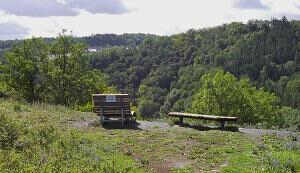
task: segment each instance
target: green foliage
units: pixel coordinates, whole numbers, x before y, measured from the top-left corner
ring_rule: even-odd
[[[199,80],[205,73],[221,69],[234,75],[239,78],[249,77],[251,83],[258,88],[264,88],[273,93],[280,98],[281,105],[297,107],[295,98],[293,102],[289,100],[287,84],[299,70],[298,60],[300,51],[297,41],[299,37],[298,31],[300,26],[298,21],[288,21],[285,18],[268,21],[250,21],[246,24],[236,22],[208,29],[190,30],[188,32],[167,37],[146,37],[143,42],[135,47],[124,48],[122,47],[105,49],[93,55],[91,64],[95,68],[100,69],[110,77],[109,83],[114,85],[119,89],[127,92],[136,100],[151,100],[152,102],[160,104],[160,108],[154,110],[155,114],[165,115],[170,111],[187,111],[191,109],[192,101],[192,97],[198,90],[201,84]]]
[[[86,104],[90,99],[91,94],[96,93],[103,93],[105,86],[105,82],[104,77],[99,71],[95,70],[90,70],[88,67],[88,63],[84,45],[76,43],[72,40],[72,38],[66,35],[61,35],[54,43],[51,48],[51,52],[53,57],[53,67],[49,75],[51,83],[51,90],[56,92],[51,93],[54,97],[54,103],[58,104],[69,105],[80,104],[78,105]]]
[[[31,105],[9,100],[0,100],[0,112],[11,115],[8,117],[1,114],[0,119],[0,172],[23,172],[27,173],[34,172],[54,172],[71,173],[75,172],[98,173],[142,173],[146,172],[139,168],[135,160],[118,151],[116,146],[119,144],[115,139],[107,138],[108,136],[98,130],[96,131],[84,131],[75,127],[73,123],[69,123],[72,119],[74,122],[81,121],[85,118],[89,117],[95,118],[95,115],[86,113],[80,113],[61,106],[55,106],[44,104],[35,104]],[[14,105],[20,105],[23,109],[14,113]],[[25,113],[23,110],[29,110]]]
[[[8,88],[5,82],[3,82],[3,79],[1,79],[2,76],[0,74],[0,99],[1,97],[5,97],[8,92],[9,94]]]
[[[17,141],[19,137],[20,133],[18,129],[19,128],[16,123],[15,123],[10,119],[6,116],[2,114],[0,114],[0,149],[5,149],[14,148]]]
[[[82,105],[77,105],[76,111],[77,110],[83,112],[92,112],[93,110],[93,106],[91,102],[90,102],[86,103],[87,104],[80,106]]]
[[[294,107],[299,107],[300,101],[300,78],[299,74],[298,76],[294,78],[296,79],[291,79],[287,84],[286,86],[285,95],[288,105],[290,105]]]
[[[16,46],[5,55],[6,61],[1,64],[1,90],[11,95],[18,95],[30,102],[46,102],[71,106],[78,105],[86,105],[91,100],[91,94],[97,93],[101,93],[114,90],[106,85],[107,77],[98,70],[90,68],[85,45],[76,42],[69,36],[64,33],[62,33],[57,39],[50,44],[46,44],[42,39],[35,39],[26,40],[21,44]],[[9,92],[9,90],[13,91],[15,92]]]
[[[17,112],[21,112],[22,111],[22,107],[18,104],[14,105],[14,111]]]
[[[264,88],[280,98],[280,105],[295,108],[299,108],[297,75],[300,71],[299,21],[289,21],[285,18],[279,19],[275,18],[269,21],[251,20],[246,24],[235,22],[207,29],[191,30],[184,33],[168,36],[160,36],[140,34],[130,34],[116,35],[112,34],[102,35],[96,35],[80,38],[71,38],[65,35],[57,39],[43,39],[50,45],[45,51],[51,53],[49,66],[37,69],[45,69],[50,68],[46,78],[30,75],[37,73],[35,66],[31,61],[36,61],[36,58],[28,58],[26,67],[19,65],[14,76],[22,69],[28,75],[24,75],[22,79],[26,77],[28,82],[13,80],[9,83],[15,84],[16,88],[4,87],[4,95],[20,95],[30,101],[34,96],[38,98],[34,100],[70,105],[85,105],[90,98],[89,93],[103,92],[103,85],[107,80],[108,85],[116,86],[116,89],[131,94],[133,106],[138,106],[142,100],[148,100],[158,105],[151,112],[156,115],[164,116],[171,111],[177,111],[181,112],[191,110],[193,97],[202,85],[199,81],[204,74],[221,69],[232,74],[240,79],[246,77],[252,85],[258,88]],[[32,44],[27,40],[26,47],[20,46],[19,51],[12,51],[7,55],[13,55],[20,58],[25,52],[36,57],[43,57],[44,53],[39,53],[35,47],[41,47],[39,41]],[[22,43],[22,41],[0,42],[0,48],[7,49],[14,43]],[[89,48],[95,48],[99,51],[93,53],[86,51],[87,46],[77,42],[85,42]],[[101,75],[98,79],[98,72],[88,72],[94,69],[101,70]],[[253,110],[258,105],[264,103],[253,103]],[[246,115],[253,111],[245,108]],[[261,102],[268,102],[268,98],[262,98]],[[63,70],[64,63],[69,70]],[[33,91],[29,89],[31,85],[35,87]],[[39,70],[38,75],[42,72],[48,70]],[[260,108],[254,111],[264,111]],[[7,64],[5,59],[1,62]],[[227,113],[223,109],[222,114]],[[16,86],[27,86],[18,88]],[[87,75],[77,75],[82,73]],[[33,78],[35,82],[30,82]],[[253,92],[249,90],[244,92]]]
[[[263,122],[267,122],[272,123],[275,118],[277,112],[276,103],[277,99],[275,95],[264,91],[262,88],[258,90],[250,85],[249,80],[244,79],[238,80],[231,74],[227,72],[220,71],[215,74],[210,73],[205,75],[201,78],[202,87],[200,88],[198,92],[195,96],[192,106],[192,111],[196,113],[200,113],[216,115],[229,116],[231,115],[240,117],[241,122],[248,122],[252,123]]]
[[[141,117],[146,118],[154,118],[160,116],[157,114],[157,110],[159,110],[160,105],[150,100],[141,100],[139,103],[138,109],[138,113]]]
[[[124,34],[120,35],[112,34],[98,34],[90,36],[86,37],[78,38],[76,39],[82,41],[91,47],[99,49],[102,48],[112,47],[115,46],[134,47],[140,44],[141,44],[146,37],[152,37],[152,35],[142,34]]]
[[[100,173],[137,173],[152,172],[167,165],[168,171],[176,173],[211,172],[216,171],[230,173],[249,172],[270,173],[299,172],[300,144],[297,136],[292,135],[282,139],[272,135],[253,139],[243,133],[215,130],[201,131],[190,129],[184,129],[180,127],[164,128],[152,127],[148,130],[116,129],[105,129],[96,124],[98,120],[95,114],[78,112],[65,107],[38,103],[32,104],[0,99],[0,111],[7,116],[0,117],[0,134],[6,134],[1,130],[14,128],[18,135],[9,146],[4,148],[0,147],[0,172],[50,172],[58,172],[69,173],[73,172]],[[14,105],[20,105],[22,109],[18,113],[14,111]],[[174,168],[181,164],[183,168]],[[86,122],[90,125],[85,126]]]
[[[284,107],[280,110],[280,114],[282,118],[282,119],[280,123],[282,128],[286,128],[290,130],[296,131],[300,131],[300,110],[289,108],[291,107]]]
[[[13,48],[12,50],[5,55],[6,61],[1,67],[0,69],[3,73],[2,74],[2,78],[5,82],[8,87],[14,89],[16,93],[23,97],[28,101],[37,101],[41,99],[41,93],[45,92],[45,88],[48,68],[49,55],[48,57],[49,50],[47,45],[40,39],[35,39],[30,40],[24,40],[24,42],[18,46]]]
[[[283,138],[279,138],[274,135],[265,135],[262,140],[263,142],[262,144],[258,144],[257,146],[252,148],[252,152],[243,152],[236,156],[232,158],[230,166],[223,168],[221,172],[228,173],[236,173],[243,172],[250,173],[254,172],[259,173],[296,173],[300,171],[299,163],[300,155],[299,150],[300,144],[299,146],[299,141],[295,141],[294,139],[289,137]]]
[[[170,171],[173,173],[194,173],[193,169],[191,168],[176,168],[175,170],[175,168]]]
[[[192,105],[193,96],[196,94],[199,89],[202,83],[198,80],[205,74],[209,72],[212,72],[216,69],[211,69],[202,65],[196,64],[198,65],[188,66],[180,69],[178,76],[178,80],[172,84],[172,88],[166,98],[164,104],[161,108],[160,110],[161,114],[165,115],[170,111],[180,112],[189,111]]]
[[[298,163],[300,162],[299,155],[299,149],[300,145],[292,138],[288,138],[284,140],[280,140],[275,136],[264,136],[264,144],[267,145],[267,149],[271,152],[269,154],[265,153],[265,158],[266,158],[265,162],[267,163],[267,168],[268,172],[282,173],[285,172],[291,172],[291,173],[300,171],[300,166]]]

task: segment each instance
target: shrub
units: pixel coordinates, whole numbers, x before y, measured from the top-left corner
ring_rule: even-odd
[[[300,160],[298,156],[292,152],[286,151],[282,151],[280,152],[275,152],[268,156],[267,159],[267,170],[271,171],[269,172],[280,173],[296,173],[296,172],[300,171],[300,166],[299,164]]]
[[[5,116],[4,115],[0,115],[0,146],[2,149],[6,149],[14,147],[19,136],[19,130],[17,125],[11,120]]]
[[[155,103],[152,101],[146,100],[142,100],[138,106],[138,111],[139,115],[143,117],[144,118],[151,118],[159,116],[157,114],[158,110],[159,112],[160,105],[156,103]]]
[[[53,126],[46,124],[42,124],[35,128],[33,132],[32,130],[32,134],[34,138],[35,142],[37,142],[37,144],[46,149],[48,149],[50,144],[52,144],[58,137],[58,136],[57,132]]]
[[[282,117],[281,126],[283,128],[288,128],[289,130],[293,130],[300,131],[300,110],[294,109],[287,107],[283,107],[280,111],[281,119]]]
[[[86,103],[85,105],[79,106],[81,105],[77,106],[77,108],[76,109],[81,112],[92,112],[93,110],[93,106],[91,102]]]
[[[250,84],[249,80],[245,79],[239,80],[231,74],[227,72],[220,71],[215,74],[211,74],[204,75],[201,79],[202,86],[197,93],[194,98],[192,105],[192,111],[196,113],[201,113],[217,115],[228,116],[238,116],[243,123],[250,123],[265,122],[269,124],[273,124],[276,119],[277,109],[277,98],[275,95],[265,91],[262,89],[258,89]]]
[[[21,106],[19,104],[15,104],[13,108],[15,112],[21,112],[22,110]]]

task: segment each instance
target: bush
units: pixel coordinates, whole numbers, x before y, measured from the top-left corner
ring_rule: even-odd
[[[287,151],[282,151],[280,152],[275,152],[268,156],[267,159],[268,170],[271,172],[278,173],[295,173],[299,171],[300,171],[300,164],[299,166],[300,160],[299,158],[295,153]]]
[[[0,115],[0,147],[3,149],[13,148],[15,146],[17,139],[18,141],[19,135],[19,130],[17,125],[11,120],[5,116],[4,115]]]
[[[78,105],[80,106],[77,106],[76,110],[80,111],[81,112],[92,112],[93,110],[93,106],[91,102],[88,102],[88,103],[82,106]]]
[[[15,112],[21,112],[22,111],[22,107],[18,104],[15,104],[13,108]]]
[[[220,71],[215,74],[211,74],[204,75],[201,79],[202,86],[199,90],[195,96],[192,105],[192,111],[196,113],[202,113],[215,115],[230,116],[236,116],[240,117],[241,122],[246,123],[254,123],[263,122],[269,125],[274,123],[277,119],[277,98],[275,95],[265,91],[262,89],[258,89],[255,87],[251,86],[250,81],[246,79],[239,80],[231,74],[227,72]]]
[[[42,39],[36,39],[36,38],[25,40],[8,51],[5,55],[5,63],[0,64],[0,69],[1,73],[0,78],[0,97],[4,94],[15,97],[20,97],[31,103],[38,102],[45,102],[64,105],[73,106],[77,104],[82,105],[86,104],[90,99],[91,94],[96,93],[101,93],[113,89],[106,85],[107,81],[106,76],[98,70],[90,68],[86,52],[86,46],[80,43],[77,43],[73,41],[72,37],[63,33],[49,45]]]
[[[142,100],[138,106],[138,111],[139,115],[143,117],[144,118],[153,118],[159,116],[158,114],[159,108],[160,110],[160,105],[151,101],[146,100]]]
[[[283,107],[280,111],[281,119],[282,119],[281,123],[281,127],[284,128],[288,128],[290,130],[296,131],[300,131],[300,110],[289,108],[291,107]]]

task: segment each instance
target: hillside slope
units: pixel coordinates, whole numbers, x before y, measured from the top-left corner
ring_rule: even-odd
[[[116,86],[119,91],[129,93],[132,97],[133,105],[138,106],[138,110],[143,110],[153,117],[163,116],[170,111],[183,111],[190,112],[193,98],[202,85],[200,79],[204,74],[211,73],[221,70],[232,73],[236,78],[249,78],[254,87],[263,88],[270,92],[274,93],[279,97],[278,107],[286,106],[298,110],[300,101],[300,25],[300,21],[289,21],[284,17],[281,19],[273,19],[269,21],[250,21],[246,24],[235,22],[216,27],[196,30],[190,30],[185,33],[178,34],[170,36],[159,36],[143,34],[130,34],[116,35],[112,34],[94,35],[89,37],[73,38],[79,42],[85,42],[88,47],[97,49],[100,51],[89,54],[90,68],[98,69],[107,74],[110,78],[109,85]],[[0,42],[0,49],[10,47],[13,41]],[[47,39],[48,42],[54,39]]]
[[[139,105],[147,105],[151,107],[151,111],[153,116],[163,115],[167,112],[172,111],[190,111],[192,98],[201,86],[200,79],[203,75],[209,72],[213,72],[219,69],[229,72],[240,78],[249,78],[254,85],[259,88],[263,87],[269,91],[275,93],[280,99],[280,105],[299,108],[300,98],[300,91],[299,87],[300,75],[300,37],[299,33],[300,25],[299,21],[289,21],[285,18],[268,21],[250,21],[246,24],[238,23],[232,23],[212,28],[188,31],[188,32],[168,37],[160,37],[146,38],[142,44],[135,48],[118,48],[106,49],[93,55],[92,66],[110,75],[111,83],[120,89],[130,93],[133,97],[139,101]]]
[[[108,48],[117,46],[118,47],[135,47],[143,42],[146,37],[155,37],[154,35],[146,34],[123,34],[119,35],[115,34],[96,34],[96,35],[81,37],[74,37],[75,42],[81,42],[87,45],[87,47],[98,50],[98,51],[104,48]],[[4,52],[8,50],[14,46],[22,42],[22,40],[5,40],[7,41],[0,40],[0,60]],[[51,42],[55,39],[53,38],[43,38],[47,43]]]
[[[35,104],[31,105],[11,100],[0,100],[0,163],[0,172],[100,172],[141,173],[145,172],[172,173],[223,172],[225,173],[252,172],[268,173],[273,172],[299,172],[300,152],[300,144],[298,137],[288,136],[282,140],[274,135],[253,139],[240,132],[222,131],[215,129],[202,128],[197,124],[191,125],[196,129],[174,126],[170,127],[160,126],[148,126],[146,131],[135,126],[127,129],[119,129],[116,123],[101,127],[98,119],[94,114],[77,112],[61,106],[54,106],[43,104]]]

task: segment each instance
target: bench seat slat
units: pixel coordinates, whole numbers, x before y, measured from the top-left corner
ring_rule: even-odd
[[[119,99],[121,98],[116,98],[115,102],[110,102],[111,103],[121,102],[122,103],[129,103],[130,102],[129,98],[125,98]],[[109,102],[106,102],[106,98],[93,98],[94,102],[98,102],[109,103]]]
[[[175,112],[171,112],[167,115],[173,117],[191,118],[198,119],[210,120],[221,121],[237,121],[238,119],[238,117],[226,117],[222,116],[206,115],[197,114],[185,113]]]
[[[130,107],[130,105],[128,104],[99,104],[95,103],[96,106],[94,107]]]
[[[120,111],[122,109],[124,110],[122,111],[130,110],[130,108],[128,107],[102,107],[100,108],[94,108],[94,110],[99,110],[99,111],[103,109],[104,111],[111,110],[115,110],[113,111],[118,110]]]
[[[121,112],[121,110],[103,110],[104,113],[115,112]],[[96,113],[101,112],[103,111],[100,109],[94,109],[94,110]],[[124,113],[131,112],[130,110],[123,110]]]

